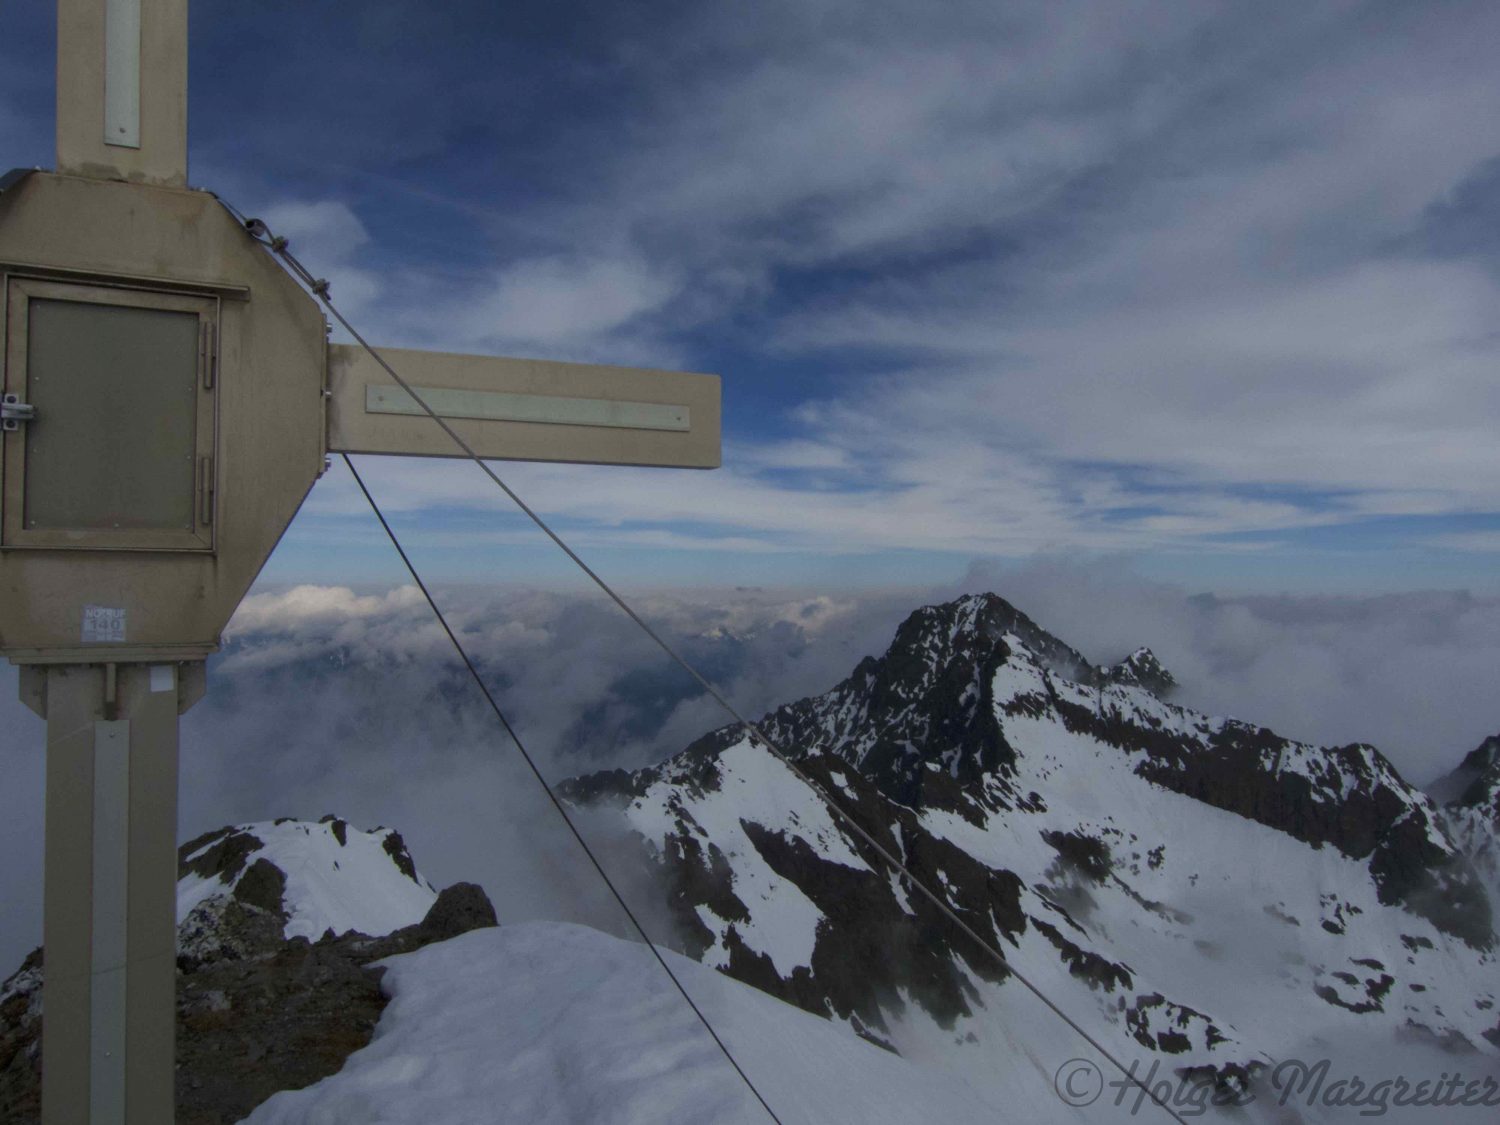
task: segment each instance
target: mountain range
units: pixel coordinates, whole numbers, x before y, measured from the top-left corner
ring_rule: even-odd
[[[1426,793],[1410,784],[1372,745],[1312,746],[1238,719],[1205,716],[1174,701],[1178,683],[1147,648],[1098,666],[998,596],[985,593],[912,612],[882,655],[867,658],[830,691],[776,708],[757,725],[841,809],[842,816],[740,726],[713,730],[658,766],[577,776],[559,787],[573,806],[614,811],[630,829],[606,862],[671,923],[663,954],[781,1121],[1100,1121],[1155,1114],[1050,1004],[1156,1089],[1158,1075],[1239,1103],[1227,1120],[1342,1121],[1338,1105],[1278,1102],[1281,1069],[1328,1059],[1335,1073],[1500,1076],[1494,903],[1500,900],[1500,736],[1487,739]],[[327,817],[229,826],[182,845],[179,874],[179,1125],[332,1121],[756,1121],[766,1116],[645,950],[583,926],[548,921],[501,925],[480,888],[460,883],[439,893],[420,873],[400,834]],[[43,959],[40,949],[0,987],[0,1118],[35,1121]],[[1003,957],[977,945],[847,826],[847,815]],[[1071,1065],[1091,1067],[1101,1086],[1090,1100],[1063,1097]],[[1392,1120],[1450,1120],[1451,1108]]]
[[[1311,746],[1237,719],[1209,717],[1172,702],[1175,679],[1144,647],[1113,666],[1096,666],[992,593],[916,610],[900,627],[885,654],[867,659],[831,691],[780,707],[760,720],[760,730],[1006,960],[996,961],[916,893],[787,768],[737,725],[710,733],[658,767],[592,774],[564,784],[569,800],[619,809],[662,879],[683,949],[699,960],[913,1058],[955,1068],[979,1088],[995,1088],[995,1047],[1019,1048],[1015,1014],[1030,1003],[1011,973],[1020,972],[1121,1057],[1209,1078],[1225,1091],[1245,1090],[1282,1060],[1360,1043],[1383,1052],[1419,1042],[1493,1062],[1500,1044],[1495,963],[1496,836],[1500,823],[1500,737],[1479,746],[1430,795],[1410,785],[1372,745]],[[1064,1057],[1038,1058],[1028,1081],[1048,1081]]]

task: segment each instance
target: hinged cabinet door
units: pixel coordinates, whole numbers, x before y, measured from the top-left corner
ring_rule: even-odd
[[[12,278],[7,283],[6,391],[30,408],[26,422],[5,433],[3,547],[211,551],[213,547],[217,299],[189,294]]]

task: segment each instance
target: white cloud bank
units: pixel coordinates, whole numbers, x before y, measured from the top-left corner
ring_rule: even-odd
[[[1500,662],[1500,601],[1455,594],[1352,598],[1210,598],[1135,579],[1118,567],[1054,560],[1015,571],[974,570],[954,588],[871,592],[705,590],[640,595],[636,606],[750,716],[834,686],[865,656],[883,652],[911,609],[967,591],[993,589],[1096,662],[1113,662],[1141,645],[1151,646],[1183,684],[1183,703],[1260,723],[1289,736],[1330,744],[1372,741],[1414,782],[1427,783],[1500,727],[1492,677]],[[210,672],[210,695],[184,718],[180,826],[183,838],[226,823],[335,812],[367,827],[382,823],[402,830],[427,875],[440,884],[468,878],[489,887],[503,919],[562,917],[616,929],[619,920],[412,587],[362,594],[342,587],[301,587],[247,597]],[[659,760],[728,720],[614,608],[599,598],[540,591],[452,588],[438,594],[506,712],[548,778]],[[43,725],[17,702],[14,670],[0,669],[0,751],[9,784],[0,789],[0,897],[8,904],[0,964],[15,963],[40,937]]]

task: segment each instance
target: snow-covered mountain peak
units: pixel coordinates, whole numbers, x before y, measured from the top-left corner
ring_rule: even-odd
[[[1500,914],[1500,735],[1491,735],[1467,755],[1459,767],[1430,788],[1433,800],[1443,802],[1440,817],[1448,836],[1471,863],[1485,885],[1492,909]],[[1493,923],[1500,928],[1500,915]]]
[[[760,720],[761,729],[1010,963],[1118,1036],[1122,1052],[1150,1051],[1175,1068],[1199,1068],[1233,1084],[1289,1049],[1288,1026],[1433,1037],[1487,1051],[1500,1046],[1493,973],[1495,929],[1474,846],[1372,746],[1314,747],[1234,719],[1211,717],[1162,699],[1173,679],[1147,648],[1102,671],[997,595],[973,595],[910,614],[883,655],[868,658],[831,691],[782,706]],[[615,803],[663,871],[687,950],[708,963],[915,1056],[956,1035],[1003,1042],[1014,1001],[1007,971],[964,938],[791,775],[734,727],[722,728],[656,768],[579,778],[564,785],[570,800]],[[976,1074],[991,1064],[993,1050],[977,1047]]]
[[[1141,647],[1123,661],[1104,670],[1103,678],[1106,682],[1140,687],[1163,699],[1167,698],[1178,685],[1176,680],[1149,648]]]
[[[315,941],[327,931],[383,935],[421,920],[437,897],[437,892],[417,871],[399,832],[385,829],[361,830],[330,814],[318,822],[287,819],[225,827],[192,840],[179,849],[178,924],[189,923],[195,911],[217,914],[216,907],[231,900],[267,912],[280,922],[286,939],[301,936]]]
[[[1500,828],[1500,733],[1489,737],[1465,757],[1460,766],[1433,786],[1430,792],[1436,801],[1462,808],[1476,810],[1486,815]]]
[[[890,651],[917,650],[932,653],[936,659],[981,651],[1008,636],[1030,651],[1044,666],[1070,678],[1084,682],[1094,682],[1100,674],[1081,654],[1038,625],[1010,602],[994,593],[967,594],[949,603],[923,607],[913,612],[898,629]]]
[[[898,628],[892,643],[883,655],[862,660],[851,675],[826,694],[780,708],[761,723],[778,744],[797,746],[803,751],[831,754],[854,765],[888,795],[909,804],[942,799],[955,780],[970,781],[1006,767],[1012,756],[988,716],[993,672],[1008,661],[1037,667],[1093,685],[1101,675],[1082,655],[1045,631],[1008,602],[994,594],[978,594],[915,610]],[[706,763],[739,738],[737,730],[726,728],[703,737],[685,751],[685,757]]]

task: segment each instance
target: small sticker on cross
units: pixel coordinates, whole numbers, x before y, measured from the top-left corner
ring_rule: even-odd
[[[101,643],[123,643],[126,639],[126,612],[124,608],[119,608],[85,604],[83,611],[82,626],[82,642],[86,644]]]

